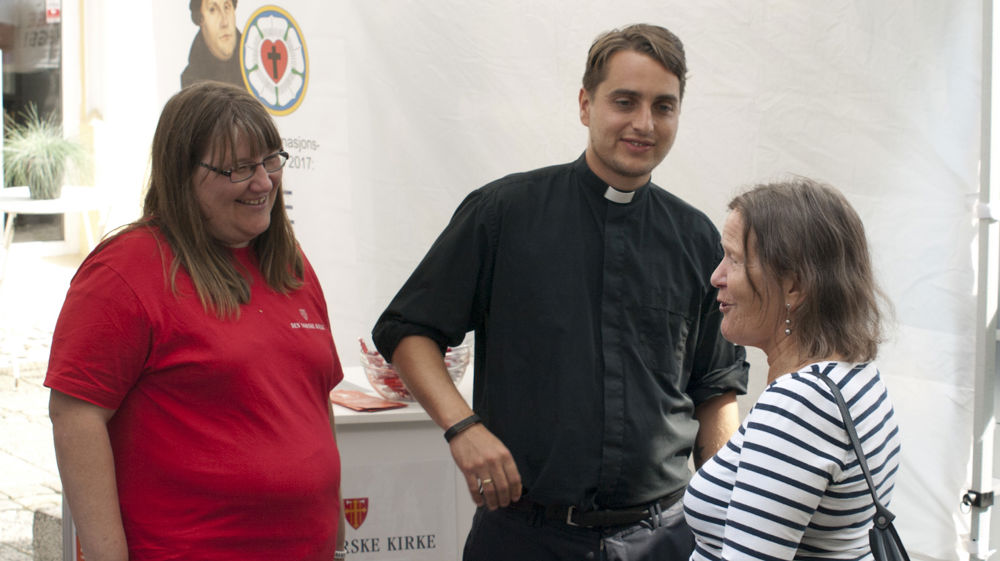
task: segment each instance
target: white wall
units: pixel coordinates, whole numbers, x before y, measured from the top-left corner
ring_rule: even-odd
[[[152,3],[130,2],[126,4],[113,0],[86,0],[82,5],[84,84],[82,91],[82,119],[93,128],[95,151],[95,184],[111,192],[117,201],[108,219],[108,227],[113,228],[135,219],[141,211],[141,192],[146,176],[152,135],[162,103],[157,94],[158,71],[153,63],[156,46],[151,39],[153,30]],[[66,45],[66,65],[72,63]]]

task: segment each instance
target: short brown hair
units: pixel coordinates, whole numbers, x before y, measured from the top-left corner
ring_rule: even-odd
[[[612,30],[603,34],[596,39],[589,50],[585,72],[583,76],[583,88],[591,95],[606,77],[606,65],[611,56],[621,50],[633,50],[650,56],[679,79],[681,100],[684,94],[687,70],[684,48],[680,39],[673,33],[664,27],[647,24],[634,24],[624,28]]]
[[[804,300],[789,315],[793,335],[810,358],[820,358],[838,355],[855,362],[873,360],[883,339],[882,322],[889,303],[875,281],[863,224],[857,213],[840,191],[831,186],[803,177],[795,177],[785,181],[758,185],[733,199],[728,208],[739,213],[743,221],[743,241],[746,248],[752,243],[765,278],[777,280],[797,278]],[[767,297],[751,282],[752,291],[766,301]]]

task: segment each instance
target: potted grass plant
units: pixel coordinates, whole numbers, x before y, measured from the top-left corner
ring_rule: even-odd
[[[77,141],[65,138],[62,127],[52,115],[41,117],[35,104],[30,104],[16,117],[6,112],[4,116],[3,166],[6,186],[27,185],[32,199],[54,199],[60,196],[66,173],[70,168],[82,173],[89,162],[89,155],[85,147]]]

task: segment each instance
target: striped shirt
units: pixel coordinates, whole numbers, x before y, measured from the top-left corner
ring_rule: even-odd
[[[825,371],[840,388],[849,407],[879,495],[884,505],[890,500],[899,463],[900,441],[892,405],[875,365],[833,362],[813,364],[778,378],[767,387],[732,439],[698,471],[691,481],[684,498],[685,516],[697,539],[692,561],[727,559],[798,560],[824,559],[871,560],[868,536],[874,512],[871,496],[847,434],[837,405],[828,387],[809,371]]]

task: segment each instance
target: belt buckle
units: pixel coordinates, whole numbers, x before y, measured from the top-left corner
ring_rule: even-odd
[[[567,510],[567,514],[565,522],[568,525],[572,526],[579,527],[580,525],[572,521],[572,516],[575,509],[575,505],[570,505]]]

